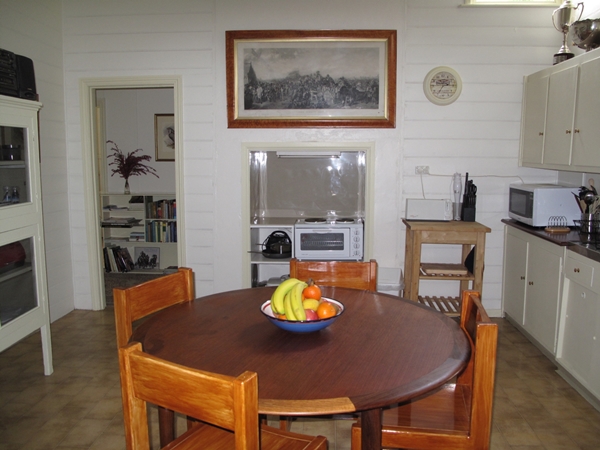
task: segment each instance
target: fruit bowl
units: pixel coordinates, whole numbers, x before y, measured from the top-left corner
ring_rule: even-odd
[[[344,311],[344,306],[341,302],[327,298],[322,298],[325,300],[334,304],[338,309],[338,315],[329,318],[306,321],[291,321],[275,317],[271,308],[271,301],[269,300],[265,302],[261,305],[261,312],[266,316],[268,320],[276,326],[287,331],[298,333],[308,333],[318,331],[327,327],[333,323]]]

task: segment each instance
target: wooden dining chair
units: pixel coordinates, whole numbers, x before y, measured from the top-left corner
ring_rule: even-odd
[[[180,436],[163,448],[171,450],[197,449],[202,450],[308,450],[327,449],[327,439],[322,436],[314,437],[280,430],[266,426],[258,426],[258,378],[256,373],[247,371],[236,377],[227,376],[193,369],[166,361],[142,352],[140,343],[132,343],[119,349],[119,357],[126,444],[127,450],[150,450],[147,407],[147,403],[158,405],[198,419]]]
[[[116,326],[117,347],[122,347],[128,343],[133,331],[133,322],[175,304],[193,300],[195,296],[194,285],[194,278],[192,269],[182,267],[175,273],[160,277],[126,289],[120,288],[113,289],[115,318]]]
[[[290,261],[290,277],[299,279],[305,281],[310,277],[318,285],[343,287],[373,291],[377,291],[377,264],[376,260],[364,261],[314,261],[298,260],[294,257]]]
[[[456,382],[447,384],[432,394],[414,400],[407,404],[383,410],[382,422],[382,448],[422,449],[489,450],[495,377],[498,326],[490,320],[481,303],[479,294],[474,291],[464,291],[462,295],[461,326],[471,343],[471,354],[467,367],[456,377]],[[352,425],[351,444],[352,450],[359,450],[361,446],[361,433],[360,422]]]
[[[375,292],[377,289],[377,262],[373,259],[364,262],[360,261],[322,261],[300,260],[293,258],[290,261],[290,277],[299,279],[305,281],[311,278],[316,285],[343,287],[371,291]],[[280,429],[286,430],[290,428],[291,418],[280,417]]]

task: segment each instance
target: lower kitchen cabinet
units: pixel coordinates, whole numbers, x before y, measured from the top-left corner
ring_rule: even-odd
[[[556,358],[557,363],[598,399],[600,399],[600,264],[590,259],[571,251],[566,251],[565,279]]]
[[[510,226],[505,226],[505,235],[503,297],[503,310],[506,317],[551,354],[555,355],[558,323],[558,317],[562,284],[562,271],[565,248]]]
[[[524,322],[526,284],[528,242],[525,233],[514,231],[512,228],[506,227],[505,243],[503,305],[504,314],[508,316],[518,325],[523,326]]]

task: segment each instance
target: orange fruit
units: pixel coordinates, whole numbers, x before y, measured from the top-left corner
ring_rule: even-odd
[[[331,303],[329,302],[322,302],[317,309],[317,314],[320,319],[324,319],[333,317],[337,314],[337,310],[335,306]]]
[[[321,291],[320,289],[317,285],[311,284],[304,289],[302,293],[305,299],[313,299],[320,300],[321,298]]]

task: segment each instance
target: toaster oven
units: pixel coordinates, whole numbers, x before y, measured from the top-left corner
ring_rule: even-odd
[[[364,224],[361,218],[352,218],[328,219],[322,218],[308,218],[298,220],[294,226],[294,257],[301,260],[363,260],[364,250]]]

